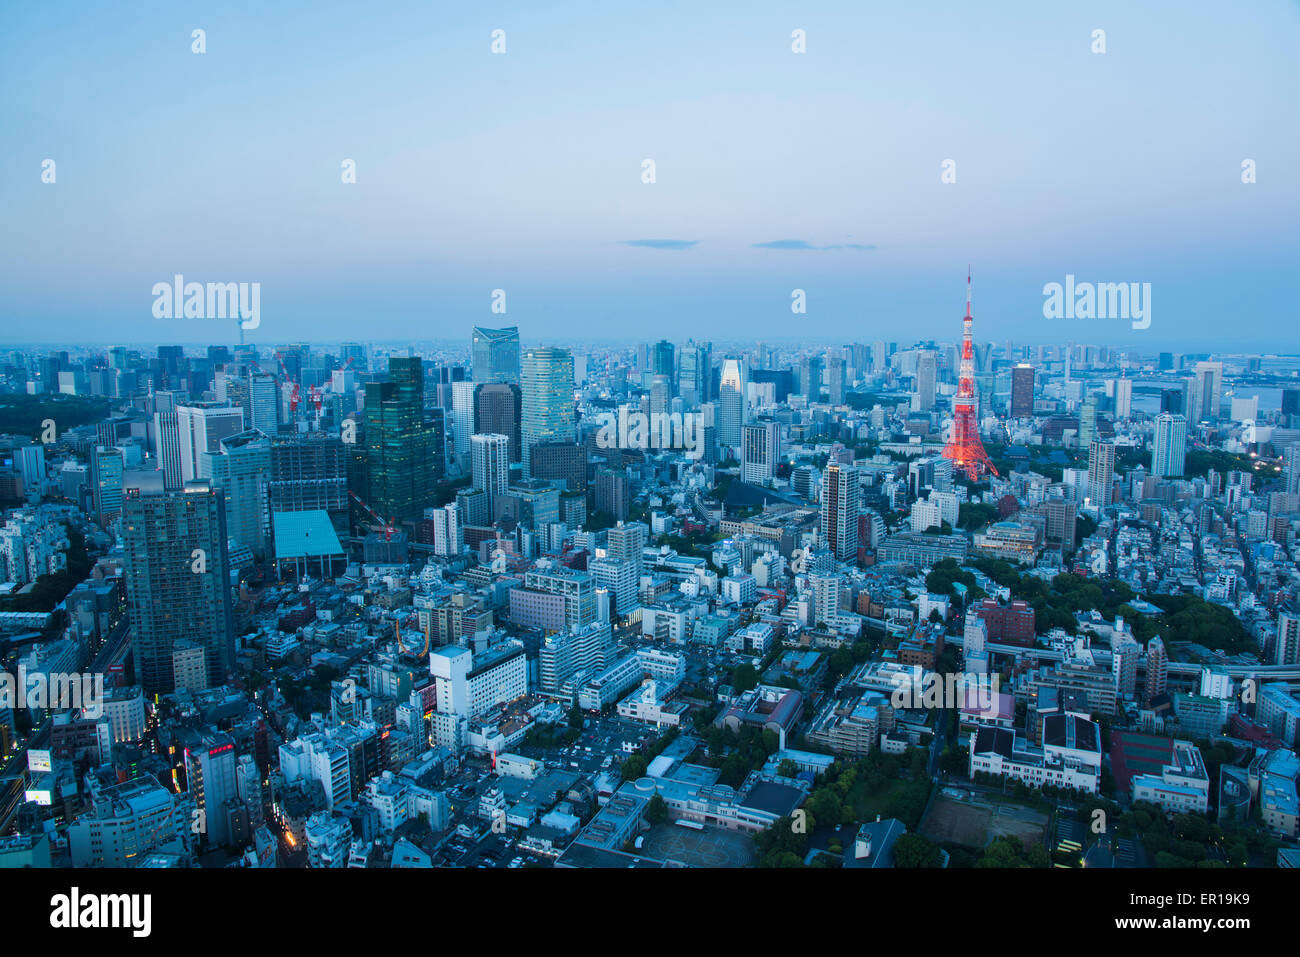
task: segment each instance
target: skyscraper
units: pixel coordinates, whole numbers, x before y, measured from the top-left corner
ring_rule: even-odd
[[[176,407],[178,446],[181,484],[199,477],[198,463],[201,452],[218,452],[220,441],[244,430],[244,413],[242,408],[219,403],[199,402]]]
[[[821,391],[823,372],[823,363],[821,357],[803,357],[800,361],[799,367],[800,377],[800,388],[809,403],[818,401]]]
[[[1185,455],[1187,431],[1187,420],[1182,414],[1162,413],[1156,417],[1153,439],[1152,466],[1152,475],[1159,478],[1183,476],[1185,469]]]
[[[509,436],[510,461],[517,464],[521,458],[521,412],[522,402],[520,385],[494,383],[475,386],[474,396],[474,413],[473,434],[492,433]]]
[[[1163,641],[1158,635],[1151,638],[1146,649],[1146,673],[1143,702],[1145,707],[1149,708],[1153,699],[1165,693],[1167,685],[1168,665],[1168,659]]]
[[[1098,438],[1097,427],[1098,399],[1097,393],[1089,391],[1084,398],[1080,408],[1078,438],[1079,448],[1090,448],[1091,443]]]
[[[1115,463],[1115,447],[1114,442],[1095,440],[1090,443],[1088,489],[1088,497],[1095,506],[1103,508],[1109,505],[1113,483]]]
[[[1283,475],[1285,490],[1288,494],[1300,494],[1300,443],[1292,443],[1284,448],[1284,468]]]
[[[1276,642],[1274,647],[1273,664],[1283,666],[1300,664],[1300,610],[1289,604],[1283,606],[1279,611]]]
[[[1207,421],[1213,422],[1218,420],[1221,400],[1223,373],[1223,366],[1221,362],[1200,361],[1195,364],[1193,375],[1188,384],[1188,420],[1192,423]]]
[[[224,493],[197,483],[180,492],[144,493],[139,489],[128,490],[123,506],[122,539],[124,551],[123,573],[134,634],[134,650],[138,677],[148,694],[170,692],[173,688],[173,644],[178,641],[191,640],[203,645],[213,683],[221,683],[234,664],[234,641]]]
[[[278,429],[278,390],[274,377],[265,373],[249,373],[245,411],[248,428],[259,430],[267,436],[274,436]]]
[[[474,393],[475,387],[472,382],[462,380],[451,383],[452,400],[451,409],[451,420],[455,459],[458,466],[463,469],[469,465],[470,438],[474,430]]]
[[[858,545],[858,518],[860,510],[860,486],[856,469],[851,466],[830,462],[823,473],[821,512],[821,534],[827,548],[841,561],[856,560]]]
[[[199,457],[199,477],[224,492],[227,532],[230,539],[250,549],[258,560],[265,558],[268,533],[267,491],[271,472],[270,440],[258,430],[251,429],[222,440],[217,452],[202,452]]]
[[[1028,363],[1018,363],[1012,370],[1010,413],[1011,418],[1028,418],[1033,416],[1035,372],[1034,367]]]
[[[521,460],[525,477],[531,477],[531,446],[545,442],[572,442],[576,440],[573,371],[573,358],[567,350],[555,348],[541,348],[527,351],[523,357],[521,376],[522,407],[521,416]]]
[[[746,483],[762,485],[767,483],[775,477],[780,455],[780,426],[778,422],[767,421],[745,426],[742,431],[742,445],[741,478]]]
[[[697,405],[710,400],[709,390],[711,375],[709,351],[691,340],[678,349],[678,393],[688,407]]]
[[[347,466],[349,448],[339,437],[313,432],[280,437],[273,442],[270,452],[271,472],[267,487],[269,514],[320,509],[326,511],[337,534],[342,538],[348,535],[350,502],[348,497]]]
[[[830,403],[837,406],[843,404],[845,395],[845,386],[846,370],[845,361],[842,357],[832,356],[827,360],[826,375]]]
[[[442,409],[424,410],[423,365],[419,357],[391,357],[388,362],[389,381],[367,383],[365,397],[366,489],[365,497],[370,507],[386,520],[417,518],[433,495],[437,481],[444,475],[445,433]]]
[[[109,448],[98,446],[92,450],[90,457],[90,476],[92,496],[92,506],[97,521],[104,526],[119,514],[122,508],[124,484],[124,464],[122,450],[115,447]]]
[[[1115,416],[1119,419],[1127,419],[1131,416],[1133,380],[1123,376],[1115,380],[1114,387],[1115,392],[1114,399]]]
[[[509,486],[509,438],[503,434],[484,433],[471,436],[471,451],[472,487],[487,493],[488,516],[493,515],[494,501],[497,496],[506,494]]]
[[[741,431],[744,419],[744,405],[741,393],[725,383],[720,387],[717,405],[716,426],[717,441],[725,447],[735,447],[741,445]]]
[[[918,356],[912,407],[913,411],[921,411],[928,412],[933,410],[935,404],[936,384],[936,354],[929,350],[923,350]]]
[[[478,384],[493,383],[518,383],[520,379],[520,342],[518,328],[513,326],[499,329],[473,328],[471,344],[473,381]]]
[[[671,381],[675,372],[675,346],[667,340],[662,340],[653,347],[652,361],[653,365],[652,374],[666,376]]]

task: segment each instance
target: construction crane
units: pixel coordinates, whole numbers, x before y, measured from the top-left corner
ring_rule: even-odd
[[[295,413],[300,400],[300,387],[298,383],[293,381],[283,361],[282,353],[276,352],[274,355],[284,376],[286,382],[292,385],[289,410],[291,415]]]
[[[353,499],[371,516],[380,527],[385,535],[385,541],[391,541],[392,535],[395,530],[394,520],[385,520],[361,498],[354,492],[349,490],[348,494]]]

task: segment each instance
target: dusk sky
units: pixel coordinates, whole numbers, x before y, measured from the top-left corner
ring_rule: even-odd
[[[76,23],[56,4],[0,9],[0,307],[6,343],[233,342],[234,322],[153,318],[151,286],[181,272],[188,280],[261,282],[261,320],[252,342],[467,338],[471,325],[518,325],[526,342],[548,339],[798,339],[830,342],[959,338],[967,262],[973,263],[977,336],[983,340],[1103,342],[1136,349],[1300,351],[1293,318],[1300,292],[1300,3],[1209,3],[923,3],[565,4],[313,3],[76,4]],[[1082,281],[1151,283],[1152,326],[1136,332],[1126,320],[1043,319],[1043,285],[1070,274]],[[791,316],[792,289],[807,291],[808,316]],[[507,315],[489,312],[494,288],[507,291]],[[343,160],[356,160],[357,183],[340,182]],[[206,30],[206,54],[191,53],[193,29]],[[791,53],[794,29],[807,31],[807,53]],[[506,54],[491,53],[492,30],[506,31]],[[943,160],[956,160],[957,183],[941,183]],[[1093,30],[1106,30],[1106,53],[1091,53]],[[1258,182],[1242,184],[1244,159],[1256,161]],[[57,162],[55,184],[40,181],[45,158]],[[654,159],[657,182],[642,183],[644,159]]]

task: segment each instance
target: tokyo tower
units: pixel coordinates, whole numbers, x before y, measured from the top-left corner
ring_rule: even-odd
[[[954,463],[954,467],[963,470],[972,481],[979,481],[985,471],[998,475],[981,442],[975,408],[973,360],[973,318],[971,312],[971,279],[968,267],[966,311],[963,321],[963,336],[958,391],[953,401],[953,421],[951,434],[942,454]]]

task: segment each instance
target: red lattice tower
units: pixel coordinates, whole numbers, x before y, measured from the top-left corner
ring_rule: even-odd
[[[958,392],[953,401],[953,422],[950,438],[942,454],[953,462],[955,467],[965,472],[972,481],[978,481],[986,471],[998,475],[980,440],[975,404],[973,357],[973,319],[971,311],[971,280],[968,268],[966,312],[963,321],[963,337]]]

